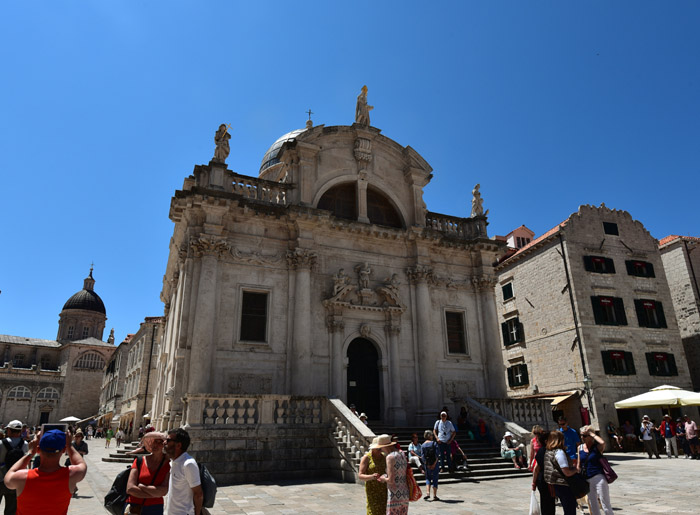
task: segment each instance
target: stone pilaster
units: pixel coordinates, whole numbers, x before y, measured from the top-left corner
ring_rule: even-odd
[[[410,280],[415,287],[415,309],[417,321],[419,377],[416,382],[417,388],[421,395],[421,411],[434,411],[438,401],[437,394],[439,387],[436,366],[436,355],[434,350],[430,319],[431,308],[429,285],[434,279],[432,268],[428,266],[419,265],[406,271]]]
[[[344,328],[344,323],[341,316],[333,315],[329,315],[328,320],[328,329],[331,334],[332,344],[331,354],[332,364],[332,389],[333,395],[339,398],[344,398],[343,368],[345,358],[342,351]]]
[[[504,369],[500,336],[498,332],[499,325],[494,292],[494,288],[497,281],[494,277],[480,276],[472,279],[480,326],[480,334],[482,342],[482,359],[485,371],[485,385],[487,389],[485,395],[494,398],[506,397],[506,391],[504,377]]]
[[[406,423],[406,413],[402,406],[402,398],[399,345],[400,327],[397,323],[391,321],[386,325],[385,330],[389,343],[389,358],[391,382],[391,390],[389,402],[389,413],[394,425],[401,426]]]
[[[317,259],[317,254],[306,249],[297,248],[287,254],[288,263],[291,268],[296,270],[295,281],[295,295],[293,330],[292,353],[290,357],[292,362],[291,395],[312,395],[313,383],[313,375],[311,371],[312,344],[311,333],[311,270]]]

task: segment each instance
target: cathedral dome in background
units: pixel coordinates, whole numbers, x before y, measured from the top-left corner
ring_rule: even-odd
[[[63,310],[70,309],[78,309],[98,312],[106,315],[106,310],[103,302],[99,296],[94,291],[90,291],[83,289],[70,297],[63,307]]]
[[[285,134],[276,140],[268,150],[263,157],[259,173],[263,174],[267,168],[268,168],[280,162],[278,156],[282,145],[288,141],[293,141],[300,134],[306,131],[308,128],[303,128],[292,131]]]

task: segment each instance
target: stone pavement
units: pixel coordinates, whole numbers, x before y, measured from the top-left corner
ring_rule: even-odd
[[[639,453],[628,454],[615,453],[608,455],[620,478],[610,487],[612,503],[616,514],[673,513],[698,513],[696,487],[697,479],[700,475],[700,461],[680,459],[648,459]],[[360,485],[311,480],[305,483],[287,481],[219,487],[216,505],[209,511],[212,515],[235,514],[259,515],[280,514],[365,514],[364,490]],[[411,504],[409,512],[419,514],[436,514],[495,515],[528,513],[531,479],[529,473],[520,478],[479,483],[475,482],[442,485],[438,491],[441,502],[419,501]],[[115,476],[126,465],[102,462],[101,457],[106,455],[104,440],[89,440],[90,452],[87,457],[88,473],[86,480],[79,484],[79,497],[72,500],[69,513],[87,515],[106,513],[102,506],[103,498]]]

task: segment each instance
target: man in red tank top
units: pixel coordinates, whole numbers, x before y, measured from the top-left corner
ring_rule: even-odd
[[[71,445],[72,437],[71,432],[65,433],[57,429],[47,431],[43,436],[40,431],[29,444],[27,454],[13,465],[4,478],[5,485],[9,488],[17,491],[17,515],[32,515],[67,514],[69,504],[77,483],[85,477],[87,466],[79,452]],[[30,461],[37,452],[37,446],[41,461],[40,466],[35,469],[26,469]],[[72,465],[65,467],[61,467],[60,460],[66,448]]]

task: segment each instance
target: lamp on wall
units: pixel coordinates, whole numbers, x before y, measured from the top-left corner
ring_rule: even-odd
[[[585,375],[583,380],[584,386],[584,390],[585,390],[588,402],[588,408],[591,414],[593,414],[592,398],[591,394],[592,392],[592,386],[593,380],[589,375]]]

